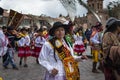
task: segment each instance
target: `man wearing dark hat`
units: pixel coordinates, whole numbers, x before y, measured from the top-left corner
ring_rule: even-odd
[[[103,36],[102,46],[103,50],[104,57],[103,61],[104,69],[105,80],[120,80],[120,42],[118,38],[118,37],[120,33],[120,20],[117,19],[113,17],[112,17],[108,19],[106,23],[106,30]]]
[[[15,46],[15,41],[19,40],[21,38],[18,38],[18,33],[12,28],[14,27],[9,26],[7,29],[6,37],[8,38],[8,43],[9,41],[8,45],[8,49],[6,55],[7,53],[7,58],[5,62],[4,61],[3,66],[6,70],[8,67],[7,67],[9,63],[12,65],[13,69],[19,70],[18,69],[16,65],[14,60]]]

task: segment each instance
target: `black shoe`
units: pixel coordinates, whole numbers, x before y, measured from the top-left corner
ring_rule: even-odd
[[[101,70],[101,67],[99,65],[98,69]]]
[[[22,61],[20,61],[19,63],[20,67],[22,65]]]
[[[95,69],[93,69],[92,72],[95,73],[99,73],[99,71]]]
[[[39,64],[38,58],[37,60],[36,58],[36,63]]]
[[[2,66],[5,68],[3,69],[8,69],[8,67],[6,66]]]
[[[28,65],[26,64],[24,64],[24,67],[28,67]]]
[[[18,67],[13,67],[14,70],[19,70]]]
[[[98,70],[99,70],[103,72],[103,67],[100,67],[99,65]]]

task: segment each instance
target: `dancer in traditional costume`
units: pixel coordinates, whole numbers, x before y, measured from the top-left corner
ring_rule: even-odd
[[[78,30],[75,36],[74,35],[75,40],[74,47],[74,53],[78,55],[78,56],[82,55],[83,52],[85,52],[85,47],[83,41],[83,35],[82,37],[83,34],[82,29],[78,29]]]
[[[48,30],[46,26],[42,26],[43,32],[44,33],[42,33],[44,38],[47,40],[49,37]]]
[[[18,70],[17,66],[16,66],[14,58],[15,48],[15,41],[17,41],[21,39],[22,38],[18,36],[20,35],[15,31],[17,30],[13,30],[15,29],[11,26],[10,25],[7,29],[6,37],[8,38],[8,43],[7,47],[8,47],[7,51],[6,55],[7,53],[7,58],[4,63],[3,66],[6,70],[8,67],[9,62],[11,64],[13,69]]]
[[[67,21],[64,23],[68,24],[69,27],[65,28],[67,29],[66,32],[65,39],[66,37],[67,42],[69,42],[72,47],[74,42],[75,42],[74,37],[74,31],[73,33],[74,28],[72,27],[74,27],[74,23],[71,21]]]
[[[27,62],[27,57],[31,56],[30,49],[30,38],[28,34],[27,33],[27,29],[24,28],[21,30],[23,35],[25,36],[21,38],[18,42],[18,47],[19,45],[18,50],[18,57],[20,57],[20,60],[19,65],[22,65],[22,60],[24,57],[24,67],[28,67]]]
[[[3,32],[2,28],[0,26],[0,56],[2,56],[6,55],[7,50],[8,40],[4,33]],[[3,59],[3,63],[4,63],[6,59],[4,61],[4,57]]]
[[[66,41],[65,36],[65,28],[68,27],[60,22],[55,22],[52,28],[50,29],[49,34],[53,36],[53,38],[45,42],[41,50],[39,57],[39,63],[47,69],[47,71],[45,75],[45,79],[43,80],[80,80],[80,76],[78,67],[76,59],[77,60],[81,58],[75,56],[73,53],[73,49],[70,44]]]
[[[2,62],[4,63],[5,62],[7,58],[7,54],[6,54],[8,47],[7,49],[8,41],[8,40],[6,36],[7,28],[6,26],[3,26],[1,30],[1,26],[0,29],[0,41],[1,39],[0,44],[1,45],[0,52],[1,50],[0,54],[3,54],[1,55],[2,57]]]
[[[34,57],[36,57],[36,61],[38,64],[38,60],[39,54],[41,50],[42,46],[45,42],[46,40],[43,36],[43,31],[44,30],[40,29],[37,31],[37,35],[34,42],[35,45],[34,52],[32,55]]]
[[[102,29],[102,24],[99,25],[97,25],[92,28],[92,33],[90,39],[91,48],[92,52],[93,61],[93,65],[92,72],[94,73],[98,73],[97,66],[97,65],[99,61],[99,54],[103,54],[101,52],[101,44],[102,40],[101,42],[102,38],[101,40],[102,36],[100,33],[102,30],[99,29]]]

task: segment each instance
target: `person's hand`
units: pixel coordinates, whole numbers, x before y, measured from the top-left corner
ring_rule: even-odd
[[[58,70],[54,68],[51,73],[53,76],[57,75],[58,74]]]
[[[19,33],[17,34],[21,37],[25,37],[25,35],[21,33]]]
[[[81,59],[86,59],[87,61],[88,57],[86,55],[82,55]]]
[[[12,30],[12,34],[15,34],[16,36],[17,32],[16,30]]]
[[[81,62],[83,60],[80,58],[75,59],[76,62]]]
[[[81,62],[82,61],[81,57],[83,56],[76,56],[75,59],[76,62]]]
[[[16,30],[12,30],[12,34],[17,36],[18,38],[19,34]]]
[[[85,55],[82,55],[78,57],[74,60],[77,62],[82,62],[83,60],[87,60],[89,58]]]

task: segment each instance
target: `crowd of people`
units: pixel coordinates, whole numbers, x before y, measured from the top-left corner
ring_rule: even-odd
[[[119,70],[120,64],[119,65],[120,57],[120,48],[119,50],[120,42],[120,20],[119,20],[115,18],[109,18],[106,23],[105,29],[103,29],[102,23],[98,22],[93,26],[85,31],[84,31],[83,27],[80,27],[76,29],[74,29],[74,25],[71,21],[67,24],[65,24],[61,22],[55,22],[52,27],[48,30],[47,27],[40,27],[42,28],[36,30],[32,33],[33,32],[29,32],[29,29],[24,27],[23,28],[19,30],[15,30],[12,26],[4,27],[6,26],[0,27],[0,55],[2,58],[3,66],[6,70],[8,67],[9,62],[11,64],[13,69],[17,70],[19,69],[17,65],[15,64],[14,55],[17,51],[19,59],[19,65],[25,67],[29,67],[27,60],[30,56],[35,57],[37,65],[38,64],[40,64],[46,68],[45,79],[46,80],[80,80],[80,71],[78,67],[79,63],[83,61],[84,60],[88,60],[88,58],[85,53],[87,48],[87,44],[91,46],[91,53],[93,61],[91,62],[93,63],[92,67],[91,72],[95,73],[99,73],[99,69],[100,70],[105,74],[105,80],[119,80],[120,78],[120,68]]]

